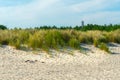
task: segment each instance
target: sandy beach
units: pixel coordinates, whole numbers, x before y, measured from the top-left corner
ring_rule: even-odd
[[[113,43],[109,44],[109,46],[110,51],[114,54],[109,54],[97,48],[96,48],[92,45],[87,45],[85,44],[81,46],[85,49],[85,53],[87,53],[88,54],[84,54],[78,51],[73,51],[74,55],[70,55],[66,53],[56,53],[56,56],[52,57],[49,57],[48,54],[43,53],[45,52],[38,52],[38,54],[32,54],[32,51],[28,51],[28,52],[20,50],[17,50],[9,46],[4,46],[0,47],[0,80],[120,80],[120,44]]]

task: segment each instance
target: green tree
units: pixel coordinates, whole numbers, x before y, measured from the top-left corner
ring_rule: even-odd
[[[8,28],[7,27],[3,25],[0,25],[0,29],[4,30]]]

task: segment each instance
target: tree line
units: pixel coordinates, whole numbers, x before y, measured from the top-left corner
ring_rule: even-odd
[[[8,28],[7,27],[3,25],[0,25],[0,29],[4,30]]]
[[[62,30],[71,29],[83,31],[94,30],[107,31],[111,31],[115,30],[120,29],[120,24],[114,24],[116,25],[111,24],[107,25],[102,25],[92,24],[89,24],[85,25],[83,27],[81,26],[63,26],[59,27],[54,25],[55,26],[48,26],[44,25],[46,26],[42,26],[31,28],[25,28],[28,29],[34,29],[38,30],[43,29],[47,30],[50,29],[58,29]],[[5,27],[7,26],[2,25],[0,25],[0,29],[4,30],[9,28]],[[13,28],[16,29],[23,29],[21,28]]]
[[[107,31],[111,31],[115,30],[120,29],[120,25],[116,24],[116,25],[109,24],[111,25],[102,25],[92,24],[88,24],[82,27],[83,26],[73,26],[75,27],[71,26],[63,26],[59,27],[55,26],[44,26],[36,27],[34,28],[38,30],[41,29],[46,29],[44,30],[51,29],[58,29],[62,30],[71,29],[83,31],[94,30]]]

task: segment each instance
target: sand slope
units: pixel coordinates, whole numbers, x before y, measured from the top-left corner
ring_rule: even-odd
[[[77,52],[79,51],[74,51],[75,55],[73,56],[66,54],[58,54],[56,57],[52,58],[47,57],[44,53],[41,53],[38,55],[31,54],[31,52],[28,52],[16,50],[8,46],[6,46],[0,47],[0,80],[120,80],[120,44],[114,44],[113,43],[109,45],[111,52],[115,53],[111,55],[110,54],[106,54],[105,52],[100,50],[96,48],[91,45],[82,45],[82,47],[84,47],[86,49],[87,55]]]

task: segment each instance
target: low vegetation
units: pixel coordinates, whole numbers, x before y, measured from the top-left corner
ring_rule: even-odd
[[[106,52],[110,52],[109,49],[105,43],[101,43],[99,46],[100,49],[106,51]]]
[[[57,50],[61,48],[67,48],[80,49],[80,43],[92,44],[96,47],[100,47],[99,48],[108,52],[109,52],[109,48],[108,50],[106,43],[112,42],[119,43],[120,43],[120,29],[117,28],[119,28],[117,24],[115,28],[116,28],[116,31],[113,27],[111,30],[113,31],[108,30],[104,31],[103,32],[100,27],[100,30],[91,30],[87,29],[83,31],[76,29],[69,28],[67,29],[63,29],[65,28],[58,29],[54,26],[53,28],[48,29],[42,28],[44,27],[32,29],[17,29],[17,28],[9,30],[7,29],[0,30],[0,44],[3,45],[9,45],[13,46],[17,49],[21,49],[21,47],[27,47],[27,48],[35,50],[36,49],[41,49],[45,51],[49,51],[49,49],[55,49]],[[84,28],[86,28],[85,26]],[[115,30],[112,30],[113,29]]]

